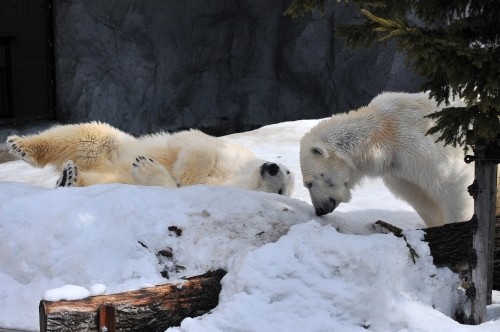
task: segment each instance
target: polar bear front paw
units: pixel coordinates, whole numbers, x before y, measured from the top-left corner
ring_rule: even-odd
[[[18,159],[20,159],[32,165],[36,165],[36,161],[32,158],[26,149],[26,147],[24,143],[23,142],[23,138],[19,136],[15,135],[7,137],[7,143],[6,141],[9,151],[10,155],[11,154]]]
[[[176,183],[167,169],[152,159],[140,156],[135,159],[132,170],[132,175],[137,184],[151,186],[177,187]]]
[[[68,161],[65,165],[63,169],[62,173],[56,185],[58,187],[73,187],[77,186],[78,169],[76,165],[72,161]]]

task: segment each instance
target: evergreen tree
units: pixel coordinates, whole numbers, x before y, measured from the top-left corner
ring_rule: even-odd
[[[349,47],[368,47],[374,42],[384,42],[390,39],[395,39],[400,50],[407,55],[408,62],[415,71],[427,80],[421,88],[430,91],[430,95],[440,102],[447,103],[450,96],[464,98],[467,108],[445,108],[432,116],[438,122],[430,132],[442,131],[441,139],[447,144],[466,146],[471,143],[482,141],[498,144],[500,128],[500,0],[385,0],[345,0],[344,2],[358,7],[364,18],[360,24],[342,26],[338,27],[337,35],[345,38]],[[285,13],[292,16],[298,16],[315,9],[324,10],[327,0],[294,0]]]

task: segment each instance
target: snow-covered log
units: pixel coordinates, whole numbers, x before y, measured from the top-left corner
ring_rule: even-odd
[[[472,253],[473,235],[477,228],[477,221],[472,220],[470,221],[447,224],[442,226],[423,229],[424,233],[424,241],[428,242],[434,264],[438,265],[455,266],[461,263],[475,264],[471,261]],[[500,290],[500,217],[496,217],[493,266],[493,289]],[[402,230],[394,226],[378,220],[375,224],[393,233],[397,236],[402,236]]]
[[[100,327],[106,320],[98,316],[99,310],[106,306],[112,306],[115,310],[108,311],[117,331],[162,331],[171,326],[177,326],[184,318],[197,316],[205,313],[214,308],[218,303],[218,299],[221,288],[220,281],[225,274],[224,270],[219,270],[190,278],[183,282],[167,284],[149,288],[117,294],[90,297],[82,300],[62,301],[40,301],[40,331],[101,331]],[[469,263],[472,250],[472,236],[477,226],[473,220],[436,227],[423,229],[424,233],[424,241],[428,242],[431,254],[436,265],[454,266],[460,263]],[[493,287],[500,290],[500,218],[497,218],[495,244],[495,253]],[[377,225],[388,230],[398,236],[403,236],[403,230],[382,221],[377,221]]]
[[[182,320],[187,317],[193,317],[201,315],[216,307],[221,287],[220,281],[226,272],[221,269],[198,276],[189,278],[182,282],[171,283],[124,293],[89,297],[81,300],[61,301],[40,301],[40,331],[102,331],[104,326],[100,326],[111,319],[114,327],[107,326],[106,331],[163,331],[169,327],[179,325]],[[99,309],[105,306],[111,307],[115,310],[107,310],[108,314],[107,320],[98,315]]]

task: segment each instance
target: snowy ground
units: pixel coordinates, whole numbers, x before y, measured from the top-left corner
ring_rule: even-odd
[[[333,213],[324,217],[315,217],[307,191],[302,186],[299,165],[299,139],[316,121],[299,121],[264,127],[255,131],[227,136],[228,140],[249,147],[261,158],[286,164],[296,173],[296,189],[292,199],[277,195],[226,188],[198,186],[170,189],[113,184],[79,188],[52,189],[58,176],[49,168],[35,169],[20,161],[0,164],[0,316],[0,327],[38,330],[38,302],[44,297],[51,300],[125,291],[162,283],[220,268],[226,269],[219,305],[209,314],[193,319],[185,319],[180,327],[168,331],[423,331],[500,331],[500,293],[494,292],[494,304],[488,307],[489,321],[477,327],[462,326],[451,319],[455,305],[463,300],[456,277],[447,269],[437,269],[432,263],[428,247],[420,240],[421,231],[408,231],[407,236],[421,258],[413,264],[404,241],[391,235],[373,234],[370,224],[380,219],[406,229],[423,228],[423,223],[408,205],[394,198],[379,181],[367,181],[354,192],[352,203],[342,205]],[[155,253],[166,248],[172,248],[173,259],[159,258]],[[168,230],[170,225],[182,229],[181,237]],[[170,280],[163,279],[160,272],[168,272]]]

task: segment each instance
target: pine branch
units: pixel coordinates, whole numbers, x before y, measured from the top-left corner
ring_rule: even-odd
[[[428,134],[442,133],[436,142],[443,141],[446,145],[459,146],[463,146],[466,151],[468,146],[480,140],[488,143],[492,143],[496,144],[500,130],[500,113],[494,109],[489,112],[483,112],[477,105],[470,107],[450,107],[444,108],[441,110],[425,117],[436,120],[436,125],[429,129]]]
[[[349,3],[357,7],[365,18],[360,24],[336,26],[336,35],[345,39],[348,46],[354,48],[367,47],[376,42],[385,42],[391,39],[395,40],[399,49],[407,55],[407,62],[418,74],[427,79],[421,88],[430,91],[430,95],[440,103],[448,103],[449,98],[458,96],[465,101],[467,108],[446,108],[430,117],[436,120],[436,126],[428,132],[433,133],[441,133],[439,140],[447,144],[464,146],[473,141],[494,141],[500,131],[500,41],[500,1],[494,0],[479,1],[413,0],[337,0],[337,2]],[[324,10],[328,0],[294,0],[287,10],[288,15],[298,16],[314,9]]]
[[[305,15],[305,13],[310,12],[314,10],[319,10],[322,12],[324,12],[327,0],[294,0],[286,10],[285,9],[284,15],[287,15],[293,18],[300,17]]]
[[[369,11],[365,9],[361,9],[361,12],[370,20],[379,25],[373,29],[377,32],[385,34],[378,40],[383,41],[392,37],[399,37],[403,36],[417,33],[418,29],[414,28],[410,28],[403,20],[399,19],[385,19],[375,15]]]

